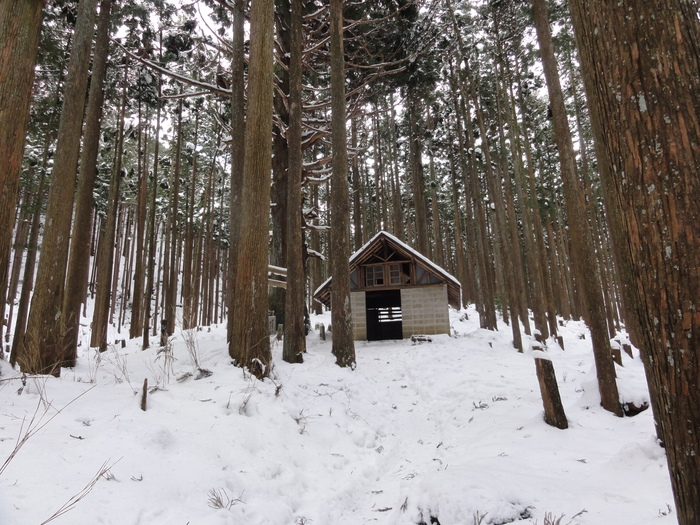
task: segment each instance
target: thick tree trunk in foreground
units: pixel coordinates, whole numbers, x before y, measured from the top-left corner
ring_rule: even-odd
[[[105,77],[109,43],[110,12],[112,0],[101,0],[99,17],[97,30],[85,127],[85,138],[81,154],[73,229],[62,314],[66,324],[66,332],[63,345],[65,362],[70,366],[75,366],[79,331],[80,307],[84,297],[88,278],[90,259],[90,246],[92,232],[93,194],[97,171],[97,161],[104,94],[103,86]]]
[[[228,321],[233,323],[229,352],[240,367],[246,367],[259,378],[267,377],[270,369],[271,357],[267,317],[268,307],[268,259],[271,157],[273,70],[274,1],[270,0],[258,0],[252,3],[250,27],[251,35],[251,51],[249,65],[247,127],[242,194],[242,206],[237,275],[235,286],[234,309],[235,315]]]
[[[63,338],[68,322],[61,314],[64,293],[76,178],[86,96],[90,50],[94,34],[97,0],[82,0],[78,7],[77,19],[66,80],[54,164],[51,175],[46,214],[46,223],[42,241],[35,288],[31,304],[27,329],[24,339],[20,363],[26,372],[60,374],[60,366],[72,365],[64,357]]]
[[[583,189],[578,178],[572,140],[570,131],[553,48],[546,4],[546,0],[533,0],[533,15],[537,32],[553,117],[553,121],[560,164],[573,257],[573,266],[580,288],[578,292],[583,293],[587,313],[584,317],[590,328],[601,402],[604,408],[619,416],[623,415],[619,397],[607,328],[604,300],[597,268],[592,236],[588,222]]]
[[[607,211],[627,304],[639,331],[636,336],[645,364],[654,412],[666,448],[679,525],[696,525],[700,518],[700,315],[698,301],[700,297],[700,207],[700,180],[697,169],[700,164],[700,27],[697,2],[657,0],[641,3],[625,0],[616,3],[574,0],[570,3],[592,119]]]
[[[7,280],[13,230],[9,225],[14,225],[20,173],[28,124],[35,65],[39,40],[44,0],[3,0],[0,4],[0,160],[0,224],[4,226],[0,232],[0,335],[2,331],[6,298]]]
[[[305,349],[304,304],[304,293],[306,284],[303,255],[304,234],[302,228],[302,194],[301,190],[302,170],[302,56],[303,46],[302,23],[302,0],[292,0],[291,5],[289,79],[289,126],[288,130],[289,160],[287,203],[287,285],[285,301],[285,319],[284,328],[283,359],[288,362],[302,362]]]
[[[339,366],[355,367],[355,355],[350,304],[349,275],[350,240],[349,232],[350,212],[350,204],[347,174],[348,167],[346,117],[345,78],[343,47],[343,0],[331,0],[330,29],[331,61],[332,155],[332,181],[330,206],[332,226],[330,244],[330,263],[333,280],[331,294],[331,314],[333,331],[332,352]]]

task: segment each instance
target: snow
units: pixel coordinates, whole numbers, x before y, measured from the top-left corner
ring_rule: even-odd
[[[174,335],[171,354],[140,348],[140,339],[99,355],[82,347],[76,369],[64,369],[60,378],[28,378],[25,386],[6,362],[0,368],[0,463],[11,453],[35,411],[45,425],[29,438],[0,476],[0,524],[40,524],[82,489],[106,462],[109,468],[86,497],[52,524],[167,525],[292,524],[333,525],[429,523],[432,515],[442,524],[542,524],[547,514],[564,524],[677,525],[664,452],[657,443],[650,409],[633,418],[617,418],[600,408],[589,336],[583,323],[569,321],[561,329],[566,352],[549,339],[546,354],[553,361],[570,427],[563,431],[545,425],[532,352],[514,352],[506,325],[493,332],[479,329],[477,312],[470,311],[469,320],[451,310],[453,336],[431,336],[432,342],[414,344],[410,341],[356,342],[357,367],[354,371],[336,367],[330,342],[311,332],[304,364],[290,365],[281,361],[282,342],[273,342],[273,377],[260,383],[229,363],[225,326]],[[649,398],[637,351],[633,360],[623,353],[624,367],[616,368],[622,398],[637,403]],[[139,409],[144,378],[151,389],[147,412]],[[190,375],[198,367],[214,373],[197,381]],[[312,326],[331,319],[326,314],[311,319]],[[197,366],[188,351],[186,343],[197,350]]]

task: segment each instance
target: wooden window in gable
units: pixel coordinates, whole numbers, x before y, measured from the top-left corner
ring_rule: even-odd
[[[391,285],[399,285],[410,284],[411,281],[410,276],[410,263],[393,263],[389,265],[389,281]]]
[[[365,268],[365,286],[368,287],[384,286],[385,282],[384,273],[384,269],[383,265],[370,265]]]

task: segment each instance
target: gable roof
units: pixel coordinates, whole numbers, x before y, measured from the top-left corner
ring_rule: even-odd
[[[443,280],[447,284],[449,304],[455,308],[461,308],[461,286],[458,280],[442,268],[414,249],[391,234],[385,231],[380,231],[351,256],[349,260],[350,272],[369,261],[383,246],[387,246],[408,259],[414,259],[427,269]],[[330,304],[330,288],[332,276],[316,289],[313,297],[328,307]]]

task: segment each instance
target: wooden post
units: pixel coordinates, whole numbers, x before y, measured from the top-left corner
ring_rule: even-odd
[[[141,398],[141,410],[146,411],[147,409],[147,401],[148,385],[148,381],[146,377],[144,380],[142,395]]]
[[[624,366],[622,362],[621,351],[620,343],[616,340],[611,340],[611,354],[614,361],[616,363],[620,366]]]
[[[283,339],[284,331],[284,325],[282,324],[278,324],[277,327],[276,340],[280,341],[281,340]]]
[[[630,358],[634,358],[631,344],[622,342],[624,343],[621,344],[623,350]]]
[[[568,424],[560,396],[556,379],[554,368],[551,360],[546,357],[535,357],[536,370],[541,392],[545,414],[545,422],[550,425],[562,429],[568,429]]]

